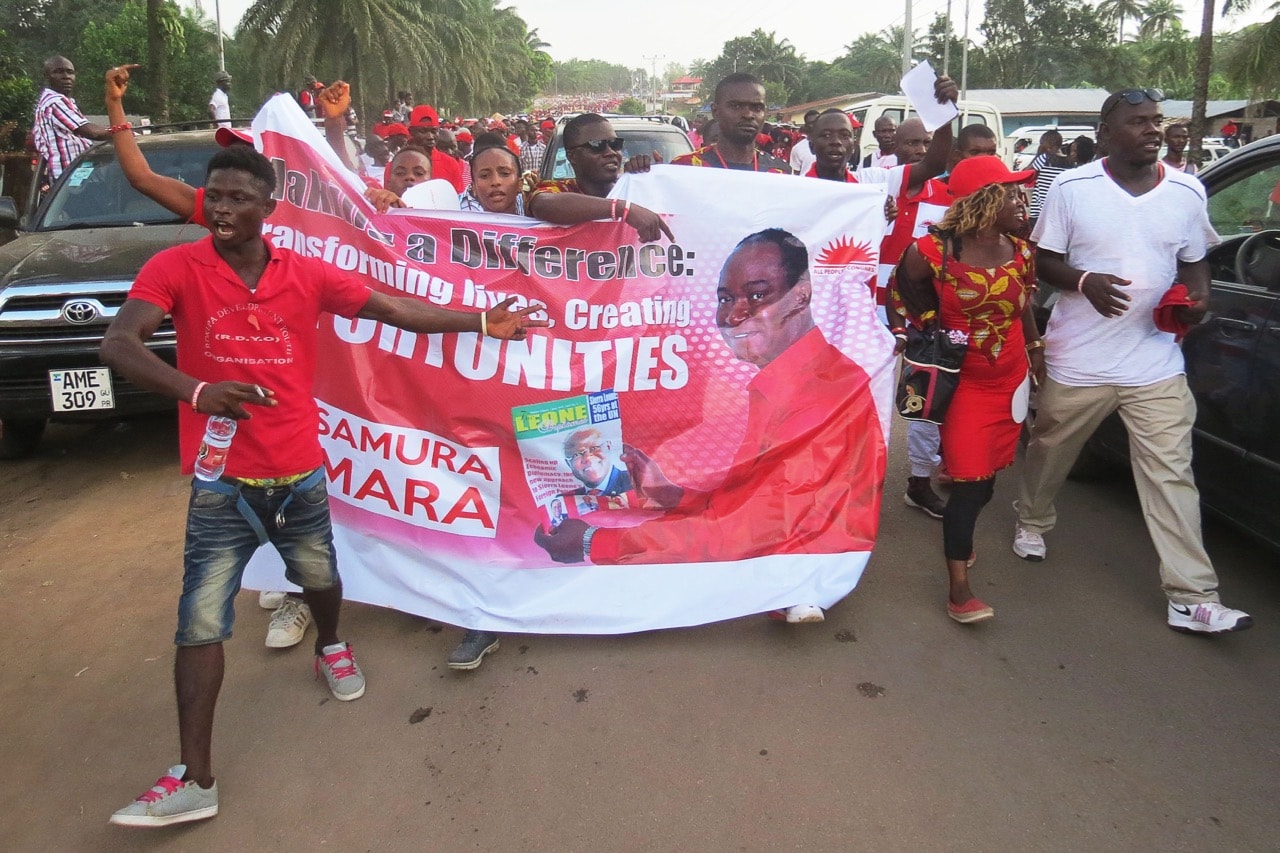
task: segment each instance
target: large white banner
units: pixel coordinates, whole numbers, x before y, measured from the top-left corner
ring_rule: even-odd
[[[619,633],[705,623],[797,604],[832,605],[857,585],[877,535],[893,377],[892,339],[877,320],[871,287],[883,225],[883,190],[812,179],[670,165],[621,179],[614,194],[663,214],[676,240],[641,245],[629,225],[606,222],[563,228],[510,217],[404,212],[376,216],[290,98],[277,96],[254,121],[261,148],[278,168],[278,206],[266,229],[269,240],[363,276],[374,288],[464,310],[481,310],[509,296],[546,305],[551,327],[518,342],[474,335],[415,335],[373,323],[325,317],[321,326],[321,367],[316,386],[337,547],[347,597],[471,628],[545,633]],[[287,589],[279,557],[267,546],[252,561],[244,582],[251,588]]]

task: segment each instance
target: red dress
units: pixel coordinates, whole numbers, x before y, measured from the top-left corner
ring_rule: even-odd
[[[1013,237],[1014,258],[997,268],[977,268],[947,257],[944,282],[942,278],[942,240],[931,234],[917,240],[916,247],[932,269],[944,329],[963,329],[970,333],[969,347],[962,364],[958,388],[940,430],[942,455],[949,473],[957,480],[986,479],[1013,463],[1022,424],[1014,420],[1012,408],[1015,394],[1030,373],[1021,320],[1034,283],[1033,255],[1029,243]]]

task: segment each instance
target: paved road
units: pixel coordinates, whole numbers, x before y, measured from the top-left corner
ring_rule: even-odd
[[[52,428],[38,458],[0,465],[0,683],[3,687],[0,850],[585,850],[1276,850],[1280,730],[1280,568],[1274,555],[1215,525],[1208,532],[1228,602],[1255,614],[1254,630],[1217,640],[1180,636],[1166,629],[1154,560],[1131,484],[1068,485],[1047,563],[1026,564],[1008,551],[1013,477],[1006,475],[979,526],[977,590],[998,609],[995,622],[963,628],[945,618],[940,524],[899,503],[906,472],[897,440],[879,547],[861,587],[817,626],[785,626],[756,617],[690,629],[612,638],[514,636],[475,674],[456,675],[441,664],[459,631],[368,606],[348,605],[343,624],[368,672],[370,692],[356,703],[337,703],[312,679],[306,646],[275,652],[262,646],[268,614],[244,593],[214,740],[223,814],[203,824],[150,832],[109,827],[107,818],[176,760],[170,645],[186,486],[176,472],[173,423],[163,418],[120,426]]]

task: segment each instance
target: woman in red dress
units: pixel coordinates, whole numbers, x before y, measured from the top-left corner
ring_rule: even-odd
[[[945,557],[950,580],[948,615],[957,622],[970,623],[992,619],[995,611],[972,593],[967,574],[974,561],[973,540],[977,517],[993,495],[995,474],[1014,460],[1031,384],[1044,378],[1043,346],[1030,306],[1035,280],[1032,247],[1018,236],[1028,223],[1026,201],[1022,186],[1035,172],[1011,172],[997,157],[981,156],[963,159],[950,174],[949,186],[953,201],[944,219],[905,251],[896,278],[895,300],[911,323],[920,326],[938,317],[942,329],[966,331],[970,337],[957,389],[941,429],[941,453],[954,482],[943,520]]]

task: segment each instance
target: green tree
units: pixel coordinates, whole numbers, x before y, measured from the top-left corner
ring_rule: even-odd
[[[637,98],[631,97],[627,97],[622,100],[618,107],[618,112],[625,115],[642,115],[645,111],[645,104]]]
[[[1259,98],[1280,92],[1280,40],[1280,3],[1275,3],[1270,10],[1277,13],[1268,21],[1247,27],[1232,38],[1221,68],[1225,76],[1245,90],[1252,97]]]
[[[1142,39],[1162,38],[1171,34],[1181,34],[1183,30],[1181,19],[1184,9],[1174,0],[1151,0],[1145,5],[1144,14],[1139,29],[1139,34]]]
[[[1213,61],[1214,43],[1215,0],[1203,0],[1201,27],[1194,69],[1194,86],[1190,135],[1190,147],[1193,153],[1199,153],[1206,126],[1206,112]],[[1223,15],[1236,11],[1241,11],[1251,5],[1251,0],[1223,0]]]
[[[1097,7],[1098,12],[1104,20],[1114,25],[1116,29],[1116,44],[1123,44],[1124,38],[1125,24],[1127,20],[1140,20],[1146,15],[1146,7],[1142,0],[1101,0]]]
[[[756,29],[750,35],[729,40],[724,45],[720,55],[707,66],[703,75],[702,94],[709,100],[718,81],[733,73],[744,72],[753,74],[764,82],[768,100],[771,105],[781,105],[787,103],[790,92],[802,88],[805,62],[786,38],[779,41],[774,33]]]

